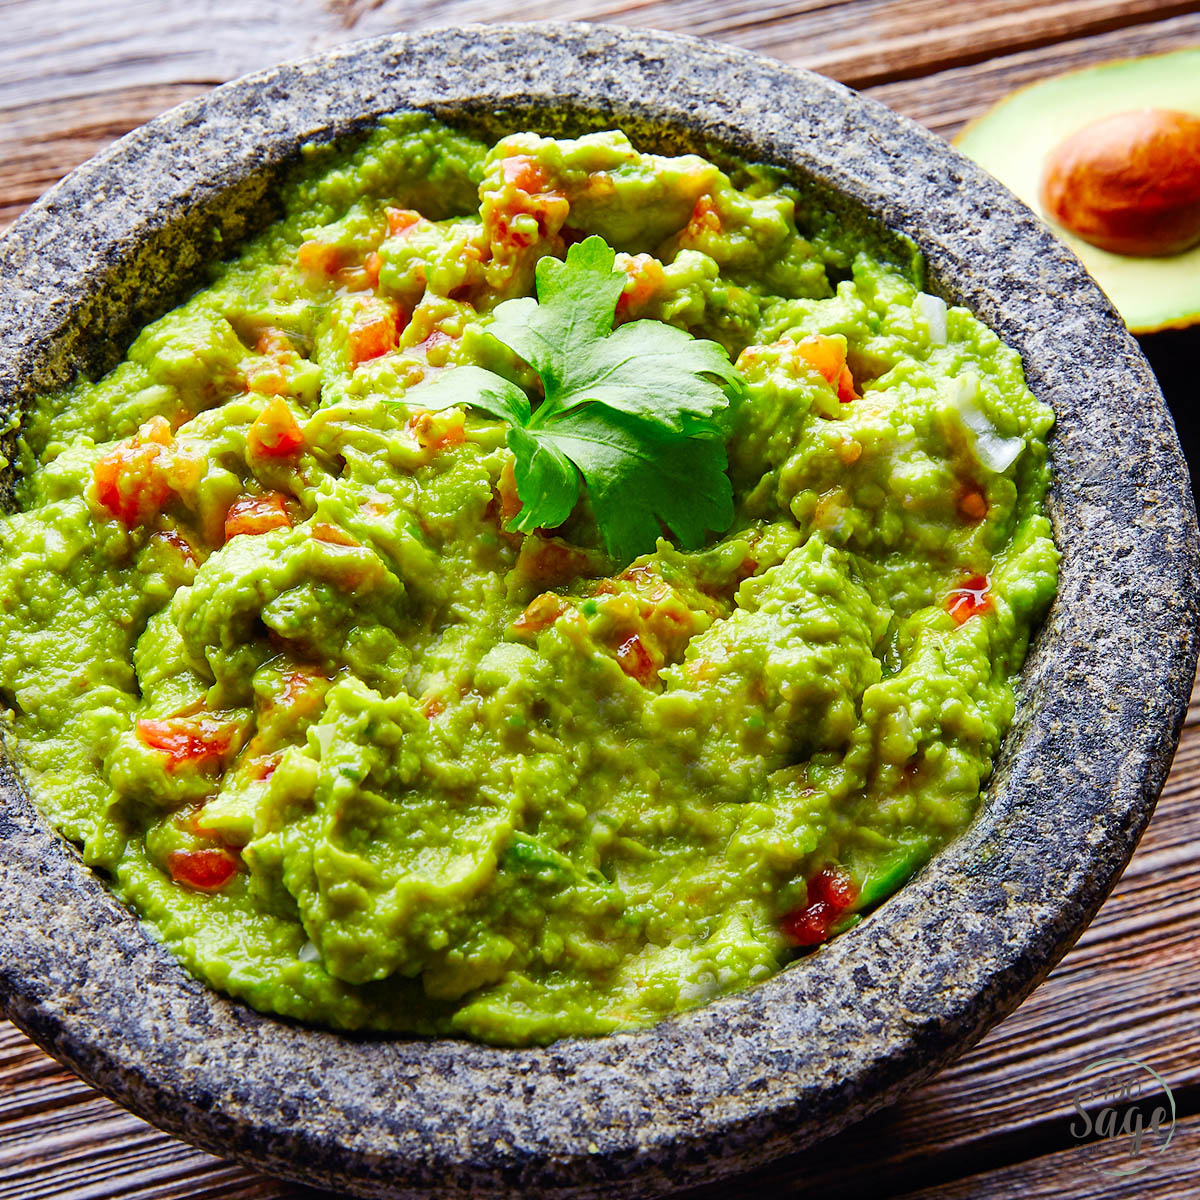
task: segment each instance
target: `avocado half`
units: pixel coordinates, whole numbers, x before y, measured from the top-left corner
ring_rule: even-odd
[[[1113,302],[1133,333],[1142,334],[1200,324],[1200,246],[1170,257],[1138,257],[1113,254],[1082,241],[1048,218],[1038,196],[1044,160],[1060,143],[1082,127],[1107,116],[1137,108],[1173,109],[1200,115],[1200,51],[1199,47],[1171,53],[1111,62],[1051,78],[1016,91],[966,127],[954,140],[956,145],[1018,195],[1073,249]]]

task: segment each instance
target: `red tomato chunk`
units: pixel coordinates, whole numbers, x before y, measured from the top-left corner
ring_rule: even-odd
[[[159,515],[171,491],[167,473],[171,464],[170,446],[173,440],[170,428],[165,419],[159,417],[142,426],[137,435],[119,444],[98,460],[92,470],[97,500],[110,513],[128,527],[147,524]]]
[[[276,492],[270,492],[259,496],[244,496],[235,501],[228,510],[224,525],[224,538],[226,542],[239,535],[259,535],[278,528],[290,528],[292,523],[285,507],[285,496]]]
[[[307,241],[300,246],[297,253],[297,263],[300,268],[311,275],[333,276],[345,263],[347,254],[340,246],[314,241]]]
[[[513,155],[502,160],[501,167],[505,182],[531,195],[545,192],[548,185],[548,179],[542,166],[528,155]]]
[[[846,363],[845,351],[836,339],[822,335],[814,335],[797,343],[796,352],[820,372],[829,384],[837,391],[839,400],[844,404],[857,398],[852,375]]]
[[[721,230],[721,219],[711,195],[706,193],[697,199],[687,227],[688,234],[693,238],[697,238],[706,233],[720,234]]]
[[[390,305],[386,308],[373,307],[358,316],[348,331],[347,346],[348,357],[352,367],[388,353],[396,348],[399,336],[407,321],[402,321],[400,312]]]
[[[624,639],[616,648],[616,659],[625,674],[644,686],[648,685],[655,675],[657,668],[651,655],[639,635],[635,633]]]
[[[215,847],[196,850],[177,850],[169,853],[167,863],[168,870],[173,880],[191,889],[210,892],[219,890],[229,883],[237,873],[237,861],[227,849]]]
[[[304,444],[303,432],[286,401],[279,397],[274,397],[252,423],[248,435],[248,448],[252,454],[267,457],[288,457],[294,455]]]
[[[946,609],[953,619],[961,626],[970,618],[984,613],[990,610],[992,606],[989,593],[990,585],[989,576],[982,574],[973,574],[959,587],[950,592],[946,600]]]
[[[227,723],[205,716],[176,716],[159,719],[142,719],[137,721],[137,733],[142,742],[150,748],[163,751],[167,756],[166,770],[173,771],[184,765],[202,766],[219,761],[227,752],[233,739]]]
[[[389,234],[393,236],[412,228],[422,219],[417,211],[392,207],[388,207],[385,211]]]
[[[850,876],[835,866],[825,868],[808,881],[808,903],[802,907],[785,914],[780,923],[784,936],[796,946],[816,946],[828,940],[831,928],[842,915],[853,906],[858,897],[858,890]]]
[[[535,632],[550,627],[569,607],[561,597],[552,592],[547,592],[536,597],[528,604],[523,612],[513,623],[515,629]]]

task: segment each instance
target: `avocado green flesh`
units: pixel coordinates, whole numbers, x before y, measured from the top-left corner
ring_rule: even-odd
[[[1057,557],[1044,507],[1051,412],[1027,391],[1018,355],[962,308],[946,308],[849,230],[833,231],[785,181],[758,167],[731,179],[705,160],[639,154],[616,132],[559,142],[520,133],[489,147],[421,117],[390,117],[351,154],[317,152],[287,192],[285,218],[213,272],[212,284],[146,329],[109,376],[39,400],[23,429],[19,510],[0,520],[0,680],[15,748],[39,807],[194,975],[262,1010],[342,1028],[450,1034],[513,1045],[641,1026],[771,976],[795,956],[780,919],[809,903],[808,881],[831,867],[859,893],[830,932],[849,927],[969,824],[1014,708],[1013,682],[1056,587]],[[506,531],[506,426],[471,410],[423,414],[420,387],[444,367],[476,362],[531,385],[528,371],[482,332],[499,300],[531,293],[536,259],[565,252],[562,228],[607,238],[634,279],[624,317],[663,319],[728,347],[748,385],[727,442],[737,513],[731,530],[692,550],[663,541],[632,564],[607,562],[585,503],[554,536]],[[798,347],[817,334],[844,348],[860,395],[847,403]],[[304,442],[271,452],[282,399]],[[394,348],[374,342],[380,313],[407,320]],[[987,576],[987,598],[974,610],[958,590],[971,575]],[[252,531],[234,519],[247,505],[274,518]]]
[[[1200,48],[1162,55],[1113,62],[1051,78],[1017,91],[968,126],[954,139],[957,147],[995,176],[1036,212],[1081,259],[1135,334],[1200,323],[1200,246],[1170,257],[1139,257],[1114,254],[1087,243],[1051,220],[1042,207],[1039,195],[1043,165],[1052,151],[1081,128],[1106,117],[1138,108],[1172,109],[1200,115]]]

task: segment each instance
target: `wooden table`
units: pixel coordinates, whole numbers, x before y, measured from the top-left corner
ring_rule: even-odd
[[[481,20],[590,19],[661,28],[721,39],[830,74],[947,135],[1015,86],[1088,63],[1200,44],[1197,0],[768,0],[752,7],[729,0],[308,0],[0,0],[0,229],[65,172],[135,125],[225,79],[336,42],[386,31]],[[1074,949],[1027,1002],[965,1057],[892,1108],[794,1160],[701,1195],[965,1198],[1095,1197],[1152,1200],[1200,1196],[1200,828],[1200,704],[1197,698],[1154,821],[1116,891]],[[0,1200],[217,1197],[227,1200],[317,1200],[319,1194],[231,1165],[177,1142],[122,1110],[61,1069],[11,1026],[0,1023]],[[1116,1150],[1093,1153],[1073,1138],[1070,1080],[1085,1063],[1110,1054],[1127,1055],[1156,1067],[1174,1091],[1180,1119],[1174,1143],[1147,1171],[1121,1178],[1096,1169],[1117,1164]]]

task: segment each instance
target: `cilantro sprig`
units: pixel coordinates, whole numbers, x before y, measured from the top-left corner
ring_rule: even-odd
[[[627,276],[614,270],[615,252],[599,236],[592,236],[568,249],[565,262],[546,256],[535,266],[536,297],[506,301],[497,306],[487,332],[526,362],[541,379],[544,396],[535,408],[520,385],[474,364],[452,368],[411,397],[427,408],[469,405],[510,423],[506,442],[515,456],[515,480],[522,507],[508,527],[523,531],[557,527],[572,513],[584,483],[604,545],[616,561],[627,561],[653,546],[664,524],[686,548],[700,545],[709,531],[722,532],[733,522],[732,490],[726,471],[723,418],[744,385],[723,347],[656,320],[638,320],[613,328],[616,306]]]

